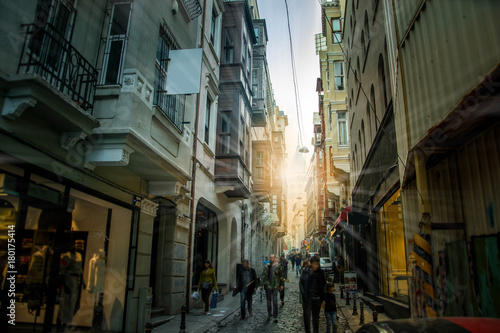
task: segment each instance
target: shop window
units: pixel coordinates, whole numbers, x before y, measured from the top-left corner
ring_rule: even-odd
[[[194,272],[192,282],[193,285],[197,285],[203,268],[203,265],[206,260],[210,260],[217,273],[218,239],[218,221],[217,214],[202,204],[198,204],[196,212],[196,229],[193,264],[193,270]]]
[[[380,262],[380,290],[381,294],[392,297],[404,302],[408,302],[408,276],[405,250],[401,198],[400,190],[398,190],[381,208],[378,212],[378,246]]]
[[[123,331],[122,322],[115,321],[112,317],[125,315],[116,311],[114,303],[123,301],[125,297],[126,276],[123,272],[129,261],[128,251],[131,221],[131,211],[76,190],[68,188],[56,181],[32,174],[27,187],[20,192],[12,191],[8,185],[1,190],[0,205],[0,222],[2,227],[7,224],[21,224],[22,228],[16,229],[16,250],[19,260],[16,267],[16,323],[42,323],[50,325],[56,317],[58,322],[81,327],[92,327],[94,323],[88,313],[94,312],[94,306],[99,306],[102,310],[103,322],[109,323],[109,328],[114,331]],[[22,178],[0,172],[10,181],[20,183]],[[0,268],[3,273],[7,261],[0,257]],[[0,237],[0,246],[6,248],[7,239]],[[109,302],[103,302],[104,291]],[[52,311],[47,311],[49,304],[53,304]],[[105,290],[106,284],[115,286]],[[19,196],[26,197],[21,203]],[[16,221],[22,216],[23,221]],[[97,271],[97,266],[103,269]]]

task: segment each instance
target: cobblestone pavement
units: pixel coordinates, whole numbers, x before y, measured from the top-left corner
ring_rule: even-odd
[[[303,321],[303,317],[302,306],[299,301],[299,277],[295,277],[295,272],[289,271],[289,281],[285,287],[285,305],[281,307],[279,298],[278,324],[268,320],[267,305],[264,291],[262,303],[260,301],[260,289],[254,294],[253,301],[253,317],[248,317],[244,320],[240,320],[240,311],[237,311],[234,316],[230,317],[219,326],[226,325],[223,327],[216,327],[208,331],[209,333],[222,332],[236,332],[240,333],[251,332],[268,332],[272,333],[277,332],[281,333],[298,332],[305,332]],[[326,332],[326,320],[324,314],[324,310],[321,310],[320,317],[320,332]],[[343,325],[338,322],[337,329],[338,332],[344,332]],[[341,312],[337,313],[340,317]]]

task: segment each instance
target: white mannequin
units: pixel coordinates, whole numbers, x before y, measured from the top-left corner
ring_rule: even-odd
[[[106,268],[105,257],[105,252],[103,249],[99,249],[98,253],[95,253],[93,257],[89,262],[89,271],[87,289],[88,293],[96,294],[104,292],[105,282],[105,272]]]

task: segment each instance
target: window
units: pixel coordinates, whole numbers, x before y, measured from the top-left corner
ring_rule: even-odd
[[[361,42],[363,53],[365,57],[366,60],[366,54],[367,50],[365,40],[365,34],[363,29],[361,32]]]
[[[384,110],[387,109],[388,102],[387,101],[387,96],[386,77],[385,73],[384,60],[382,54],[380,54],[379,57],[378,69],[379,79],[379,84],[382,88],[382,95],[384,103],[383,106]]]
[[[221,148],[220,150],[221,154],[229,154],[230,152],[230,124],[231,112],[221,112],[221,128],[220,132],[221,142]]]
[[[209,96],[207,94],[206,108],[205,127],[204,139],[207,144],[209,144],[210,134],[210,122],[211,112],[212,102]]]
[[[234,28],[226,28],[225,31],[225,47],[224,45],[225,53],[225,64],[229,64],[234,62]]]
[[[246,50],[246,39],[244,38],[242,39],[241,52],[242,60],[242,64],[245,64]]]
[[[263,166],[264,164],[264,156],[263,152],[257,152],[256,157],[256,166]]]
[[[258,71],[255,69],[253,69],[252,72],[252,89],[253,97],[255,98],[259,98],[259,91],[258,86],[259,88],[258,81]]]
[[[334,177],[334,171],[333,154],[333,147],[329,147],[330,158],[329,162],[330,160],[330,176]]]
[[[111,18],[109,23],[103,64],[103,71],[101,79],[101,84],[119,84],[121,79],[123,64],[128,32],[131,9],[131,3],[117,3],[113,5],[111,13]]]
[[[217,25],[217,13],[214,6],[212,10],[211,31],[210,29],[210,42],[211,42],[213,46],[215,46],[215,42]]]
[[[258,45],[259,42],[259,30],[258,28],[254,28],[254,32],[256,39]]]
[[[378,129],[377,116],[376,107],[375,92],[373,84],[372,83],[370,90],[370,102],[373,109],[371,110],[373,113],[374,114],[375,130],[376,132]]]
[[[74,7],[74,1],[44,0],[39,0],[36,11],[35,22],[37,29],[46,30],[35,34],[30,43],[30,48],[34,56],[40,61],[44,62],[42,66],[46,66],[57,73],[65,55],[63,44],[65,45],[64,40],[70,41],[73,30],[74,19],[76,11]]]
[[[257,167],[256,169],[256,173],[255,178],[261,180],[265,179],[264,178],[264,169],[261,167]]]
[[[364,121],[363,119],[361,122],[361,127],[362,145],[362,150],[364,153],[364,158],[366,159],[367,152],[366,149],[366,137]],[[361,146],[361,143],[360,144]]]
[[[156,57],[155,68],[154,94],[153,105],[156,105],[181,133],[183,128],[185,104],[186,95],[166,95],[166,89],[168,66],[169,54],[170,50],[178,48],[173,39],[166,26],[161,26],[158,41],[158,45]]]
[[[344,84],[344,69],[343,62],[339,61],[335,61],[337,62],[334,62],[334,66],[335,86],[335,90],[343,91],[345,89]]]
[[[333,69],[335,77],[335,90],[344,90],[344,63],[341,61],[335,61],[333,64]]]
[[[273,193],[272,198],[272,205],[271,212],[273,213],[277,213],[277,195],[274,195]]]
[[[248,51],[247,64],[247,71],[248,75],[250,74],[251,66],[251,57],[250,50]]]
[[[368,14],[366,10],[365,9],[365,13],[364,28],[365,40],[367,47],[368,47],[370,40],[369,23],[368,18]]]
[[[348,114],[344,111],[340,112],[337,112],[338,134],[339,132],[338,144],[341,145],[347,145],[349,144],[348,137],[348,133],[347,118],[346,114]]]
[[[327,66],[328,69],[325,72],[327,93],[328,92],[330,91],[330,80],[329,73],[330,75],[329,66],[329,62]]]
[[[332,39],[333,37],[332,43],[335,44],[341,44],[342,40],[342,36],[341,23],[340,18],[335,18],[331,20],[332,24]]]
[[[244,126],[244,122],[243,118],[240,118],[240,126],[238,131],[239,139],[240,151],[239,151],[241,156],[243,156],[244,152],[244,130],[245,132]]]

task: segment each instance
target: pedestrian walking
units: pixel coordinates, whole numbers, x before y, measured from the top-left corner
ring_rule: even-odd
[[[278,314],[278,290],[282,290],[284,287],[283,274],[283,270],[281,266],[277,261],[276,257],[273,253],[270,257],[270,263],[266,265],[261,280],[262,286],[260,287],[266,290],[267,307],[268,313],[268,320],[274,318],[274,322],[278,322],[277,316]]]
[[[198,287],[198,292],[201,288],[202,295],[202,299],[205,305],[204,312],[204,316],[208,313],[210,302],[210,296],[213,289],[218,290],[217,282],[216,281],[215,270],[210,260],[206,260],[204,264],[204,268],[200,276]]]
[[[298,277],[300,272],[301,266],[301,256],[299,255],[298,254],[295,258],[294,263],[295,261],[295,268],[296,276]]]
[[[334,290],[335,292],[335,287],[333,283],[329,283],[327,286],[328,291],[325,295],[325,308],[324,313],[325,313],[327,329],[327,333],[331,333],[329,332],[335,333],[336,331],[336,300]],[[330,325],[332,328],[332,330],[330,330]]]
[[[302,297],[302,302],[304,318],[304,324],[306,333],[311,333],[310,323],[312,314],[313,330],[314,333],[319,333],[319,317],[322,303],[325,297],[325,293],[326,281],[324,272],[320,267],[320,258],[314,255],[311,259],[311,265],[306,267],[302,272],[299,284]]]
[[[281,261],[280,263],[283,269],[283,287],[284,288],[280,289],[280,294],[281,306],[284,306],[285,290],[285,283],[288,278],[288,262],[285,258],[284,256],[281,257]]]
[[[258,281],[256,272],[254,268],[250,268],[249,261],[245,259],[241,262],[243,267],[238,272],[237,280],[236,293],[240,292],[241,308],[241,320],[245,319],[246,315],[245,307],[245,303],[249,304],[248,305],[248,312],[250,317],[254,316],[253,315],[252,306],[252,298],[253,294],[258,286]]]
[[[293,253],[292,252],[289,256],[289,260],[291,261],[292,267],[292,272],[295,268],[295,263],[296,265],[295,258],[295,254]]]

